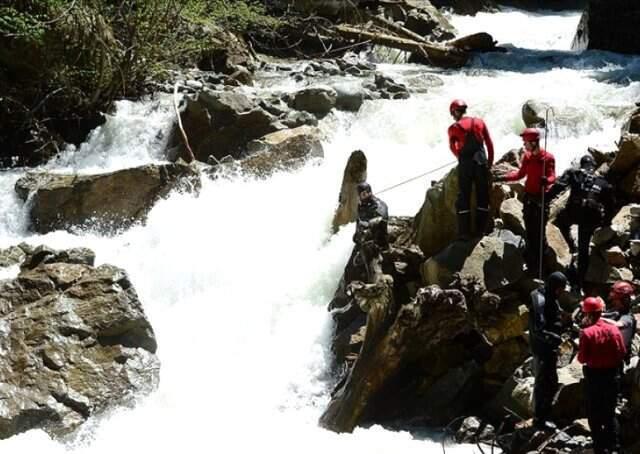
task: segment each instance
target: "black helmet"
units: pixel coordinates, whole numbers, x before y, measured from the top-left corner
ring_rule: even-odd
[[[373,192],[371,190],[371,186],[366,182],[362,182],[358,184],[357,188],[358,194],[359,194],[365,191],[369,192]]]
[[[595,169],[596,165],[594,158],[590,155],[586,155],[581,158],[580,163],[580,168],[583,169],[591,170]]]
[[[566,287],[568,280],[564,274],[560,272],[553,272],[548,278],[546,284],[547,288],[553,292],[554,292],[560,289],[564,289]]]

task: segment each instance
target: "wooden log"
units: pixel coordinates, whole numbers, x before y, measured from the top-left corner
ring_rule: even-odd
[[[335,27],[335,31],[346,38],[357,40],[367,40],[375,44],[410,52],[423,56],[427,59],[429,63],[435,66],[447,68],[458,68],[464,66],[468,60],[469,56],[466,52],[448,46],[438,45],[390,35],[386,34],[373,32],[347,25],[342,24]]]

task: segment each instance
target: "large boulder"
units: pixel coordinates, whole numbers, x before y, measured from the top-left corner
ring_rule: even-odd
[[[117,405],[134,404],[136,395],[150,392],[157,386],[159,377],[159,361],[155,354],[157,346],[153,331],[134,289],[125,271],[110,265],[93,266],[93,253],[85,249],[55,251],[45,247],[32,248],[21,246],[26,255],[20,273],[15,279],[0,281],[0,325],[4,334],[0,337],[0,346],[3,356],[0,366],[0,438],[6,438],[33,428],[41,428],[53,436],[65,436],[88,419]]]
[[[318,86],[300,90],[293,95],[292,105],[295,109],[308,112],[313,114],[320,118],[326,116],[336,105],[338,96],[336,90],[331,87]]]
[[[523,214],[523,204],[515,196],[504,201],[500,206],[500,210],[499,215],[503,222],[505,227],[517,235],[523,236],[525,234],[525,230]]]
[[[455,205],[458,192],[458,182],[457,169],[454,168],[441,180],[432,184],[432,187],[427,190],[424,203],[416,216],[416,240],[426,257],[430,257],[443,249],[457,237],[457,222]]]
[[[624,176],[629,172],[635,169],[640,163],[640,134],[631,134],[627,133],[622,135],[619,145],[619,149],[613,161],[610,165],[610,172],[614,173],[620,176]]]
[[[487,291],[494,291],[506,287],[519,281],[523,276],[523,262],[524,243],[520,237],[507,230],[502,230],[483,238],[476,246],[466,260],[460,272],[461,277],[476,279]]]
[[[18,180],[15,187],[16,191],[22,200],[28,201],[29,212],[32,228],[40,234],[55,230],[88,227],[109,230],[115,230],[128,227],[135,222],[144,220],[145,216],[158,199],[167,195],[174,189],[189,190],[200,186],[199,173],[187,164],[166,164],[164,165],[149,165],[102,174],[92,175],[59,174],[51,173],[30,173]]]
[[[545,112],[552,107],[548,104],[534,100],[527,100],[522,107],[522,117],[523,121],[527,127],[538,127],[545,128]]]
[[[566,241],[559,228],[549,221],[546,226],[546,235],[548,246],[547,256],[545,260],[549,271],[560,271],[565,272],[571,264],[572,256],[569,246]]]
[[[274,132],[249,143],[247,148],[251,155],[233,164],[241,169],[241,171],[264,177],[268,176],[279,170],[292,170],[298,168],[310,159],[325,157],[321,141],[321,134],[318,128],[306,126],[301,127]]]
[[[191,149],[196,159],[203,162],[207,162],[210,154],[219,160],[228,155],[237,158],[243,155],[247,143],[284,127],[277,122],[277,117],[258,105],[256,100],[241,93],[218,90],[211,90],[206,88],[192,96],[188,96],[180,114],[182,124]],[[173,127],[168,143],[167,155],[172,159],[180,157],[186,158],[188,154],[182,134],[177,123]]]
[[[637,30],[640,13],[640,4],[632,0],[588,0],[588,4],[579,24],[572,46],[575,50],[592,49],[606,50],[621,53],[635,54],[640,53],[640,35]]]
[[[364,102],[364,90],[359,86],[344,84],[334,85],[333,87],[336,92],[336,108],[346,111],[357,112]]]
[[[367,159],[364,153],[360,150],[354,150],[351,154],[345,167],[339,198],[338,206],[334,215],[332,226],[335,233],[340,226],[353,222],[357,219],[357,212],[359,201],[359,196],[357,192],[357,185],[362,182],[366,181],[367,171]]]

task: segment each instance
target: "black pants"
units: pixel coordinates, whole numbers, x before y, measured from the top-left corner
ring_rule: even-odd
[[[586,410],[593,441],[594,454],[608,453],[614,450],[619,450],[618,428],[615,413],[618,389],[618,368],[606,369],[592,369],[585,366],[584,371],[585,380]]]
[[[525,261],[530,272],[538,273],[540,266],[540,262],[544,255],[547,249],[546,234],[545,230],[548,217],[548,201],[545,197],[545,207],[542,211],[542,200],[541,196],[525,194],[523,212],[526,234],[526,246]],[[541,217],[544,216],[544,221]],[[541,248],[541,241],[542,243],[542,251]]]
[[[585,276],[588,270],[589,262],[589,247],[591,239],[595,230],[601,223],[600,216],[596,214],[589,216],[583,212],[582,213],[577,209],[566,209],[559,214],[555,223],[561,231],[571,250],[576,250],[571,236],[571,228],[573,224],[578,224],[578,252],[577,275],[577,282],[580,287],[583,288]]]
[[[486,223],[488,219],[489,205],[489,173],[487,164],[479,163],[474,158],[460,158],[457,169],[458,173],[459,191],[456,203],[459,225],[459,235],[470,234],[471,210],[470,212],[472,188],[474,184],[476,191],[476,234],[482,235],[486,227]]]
[[[533,364],[535,376],[534,391],[533,397],[534,403],[534,414],[536,422],[541,422],[550,421],[553,401],[558,388],[557,361],[557,354],[552,351],[537,354],[533,353]]]

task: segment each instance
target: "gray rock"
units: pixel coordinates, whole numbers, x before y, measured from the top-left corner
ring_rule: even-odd
[[[336,107],[341,110],[356,112],[360,109],[364,101],[364,92],[360,87],[344,84],[339,85],[334,85],[333,87],[337,95],[336,103]]]
[[[503,220],[505,228],[510,230],[517,235],[524,235],[525,231],[523,215],[523,205],[517,198],[513,197],[506,200],[500,205],[500,218]]]
[[[479,441],[490,442],[494,439],[495,433],[494,427],[490,424],[486,423],[475,417],[469,417],[464,419],[463,423],[456,432],[455,438],[458,443],[476,443]]]
[[[486,236],[478,243],[465,262],[460,272],[461,277],[477,279],[486,290],[493,291],[506,287],[520,280],[523,276],[523,261],[524,243],[521,238],[508,231],[502,231],[497,235]]]
[[[619,146],[619,150],[616,154],[614,159],[610,166],[610,171],[618,175],[624,176],[640,164],[640,134],[631,134],[627,133],[622,135]]]
[[[318,119],[312,114],[308,112],[300,111],[290,111],[284,119],[281,120],[284,125],[290,128],[295,128],[306,125],[311,126],[318,126]]]
[[[159,362],[155,354],[157,346],[154,334],[132,285],[124,271],[107,264],[97,268],[84,264],[64,262],[65,258],[78,257],[79,251],[57,251],[40,247],[33,253],[52,252],[55,259],[21,271],[17,278],[0,283],[0,327],[4,334],[0,338],[0,348],[3,352],[3,360],[0,364],[0,439],[34,428],[40,428],[57,437],[66,435],[89,418],[117,405],[135,403],[134,395],[151,392],[157,386],[159,377]],[[85,251],[79,255],[94,255]]]
[[[626,0],[588,0],[587,7],[582,17],[571,47],[576,50],[591,49],[597,49],[623,53],[635,54],[640,53],[640,38],[637,33],[637,19],[640,12],[640,5],[636,2],[630,2]]]
[[[541,102],[534,100],[528,100],[522,107],[522,118],[527,128],[528,127],[537,127],[544,128],[545,124],[545,112],[551,107],[549,104]]]
[[[337,93],[332,87],[313,87],[300,90],[294,94],[293,102],[293,106],[295,109],[309,112],[321,118],[325,116],[336,106],[337,98]]]
[[[15,190],[24,201],[29,200],[29,212],[32,228],[40,234],[55,230],[88,227],[109,231],[125,228],[136,222],[144,220],[146,214],[158,199],[165,196],[175,189],[188,190],[199,187],[199,175],[193,168],[182,164],[168,164],[164,165],[148,165],[104,174],[88,175],[41,173],[30,173],[17,181]]]

